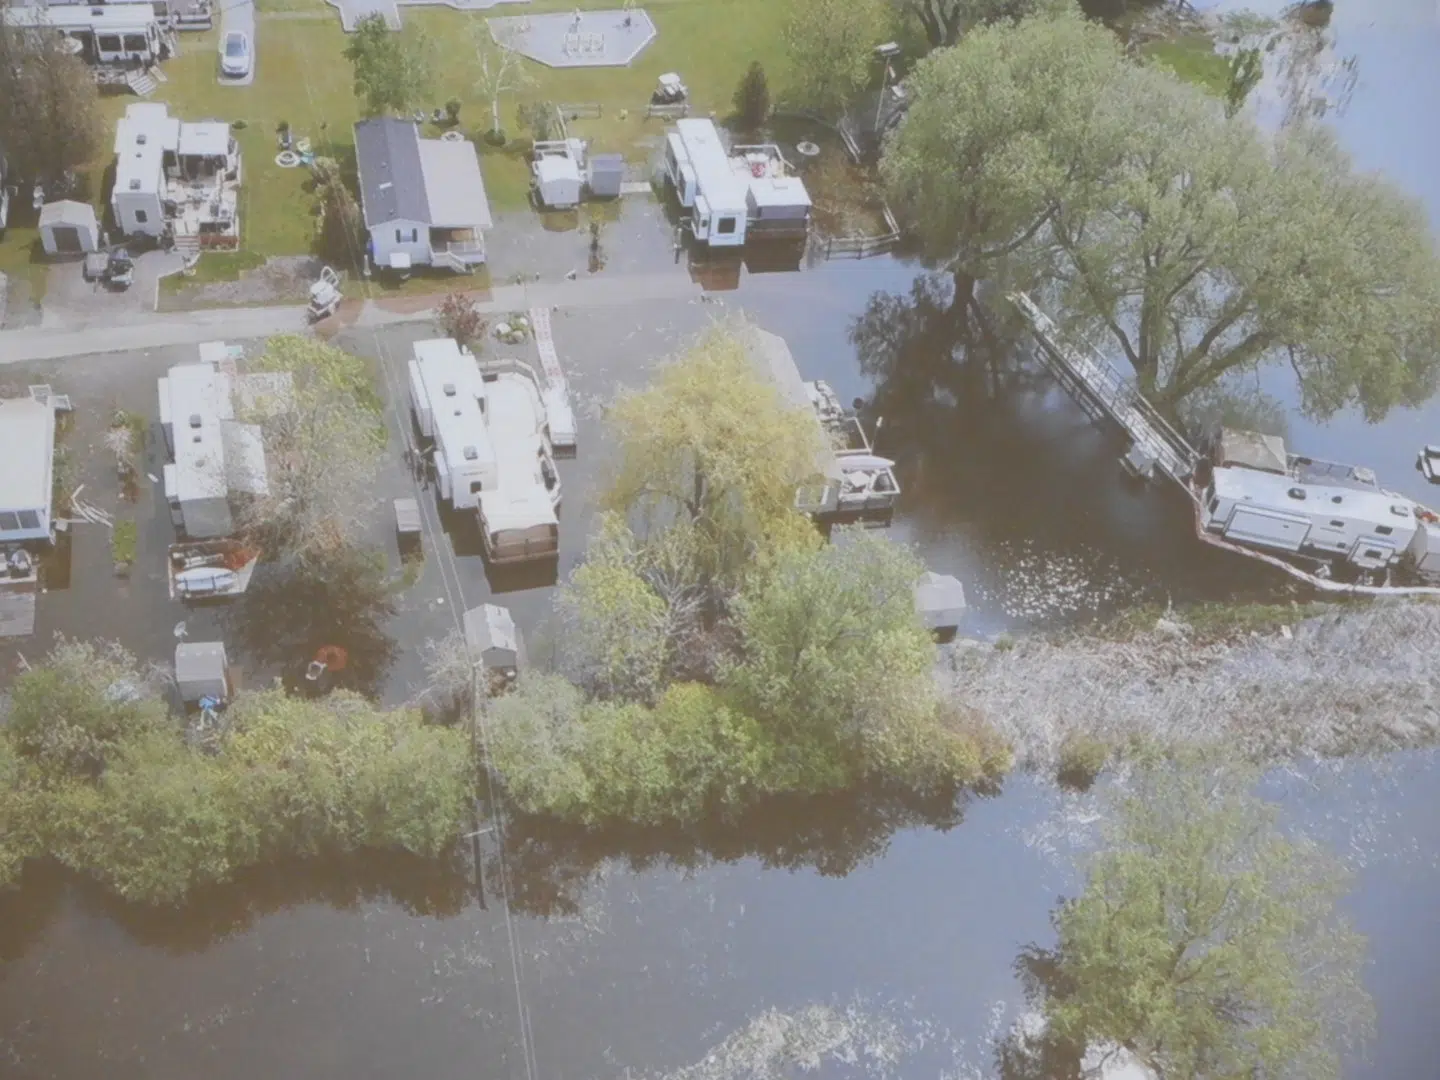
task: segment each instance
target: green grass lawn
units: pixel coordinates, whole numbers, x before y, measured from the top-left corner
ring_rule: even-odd
[[[218,31],[180,34],[181,55],[164,66],[168,80],[153,95],[182,119],[244,121],[236,133],[244,158],[240,208],[243,256],[205,255],[199,273],[224,281],[251,265],[247,257],[307,254],[313,247],[315,206],[307,170],[277,167],[276,125],[288,120],[295,136],[309,137],[316,152],[338,157],[346,166],[353,161],[353,123],[360,117],[338,14],[321,0],[258,0],[256,81],[248,88],[222,87],[216,82]],[[649,0],[645,5],[660,33],[630,67],[554,70],[525,60],[530,86],[501,100],[501,124],[516,137],[516,107],[524,100],[602,104],[603,117],[573,123],[571,133],[590,139],[596,152],[622,152],[633,160],[645,160],[666,125],[643,115],[659,73],[675,70],[685,77],[696,111],[728,114],[734,89],[750,61],[760,59],[771,77],[772,94],[782,89],[785,57],[780,31],[788,6],[786,0]],[[499,212],[524,207],[528,195],[529,167],[524,144],[495,148],[478,137],[490,124],[490,107],[474,92],[475,33],[483,31],[485,16],[574,10],[577,0],[536,0],[512,11],[502,6],[485,14],[406,6],[402,15],[406,28],[422,30],[435,44],[433,107],[453,97],[462,100],[461,129],[476,140],[492,207]],[[34,229],[14,228],[0,245],[0,270],[43,280],[43,264],[31,263]],[[136,97],[116,94],[101,99],[105,123],[101,155],[91,170],[90,192],[103,209],[100,178],[109,162],[115,121]],[[581,9],[620,8],[620,0],[578,0]],[[311,13],[315,18],[285,17],[294,12]]]
[[[1226,94],[1230,79],[1229,62],[1216,53],[1214,42],[1203,34],[1187,34],[1176,38],[1151,42],[1141,47],[1141,53],[1170,70],[1178,77],[1222,97]]]

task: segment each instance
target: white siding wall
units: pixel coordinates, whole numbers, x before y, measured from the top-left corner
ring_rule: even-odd
[[[160,200],[156,194],[147,192],[117,191],[112,194],[112,206],[122,234],[128,236],[140,234],[159,237],[163,233],[165,222]],[[140,213],[144,215],[144,222],[139,219]]]
[[[398,252],[409,255],[414,265],[428,265],[431,261],[430,231],[428,224],[420,222],[397,222],[377,226],[370,230],[373,263],[378,268],[388,268],[391,254]]]

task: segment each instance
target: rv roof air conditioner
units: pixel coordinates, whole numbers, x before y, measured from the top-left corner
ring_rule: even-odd
[[[1299,487],[1293,487],[1288,490],[1287,494],[1292,498],[1298,500],[1304,500],[1306,497],[1306,493],[1304,489]]]

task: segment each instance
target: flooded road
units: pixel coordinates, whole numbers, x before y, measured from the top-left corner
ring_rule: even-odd
[[[336,865],[275,867],[199,897],[185,912],[124,910],[75,882],[38,872],[0,905],[0,1077],[66,1080],[252,1080],[256,1077],[599,1080],[686,1065],[761,1009],[859,998],[905,1015],[930,1041],[901,1071],[912,1078],[983,1071],[1000,1006],[1017,998],[1010,966],[1025,943],[1047,940],[1049,908],[1070,883],[1070,827],[1084,821],[1085,805],[1019,777],[997,798],[970,802],[959,814],[861,801],[785,812],[743,834],[715,837],[705,850],[660,844],[625,855],[577,838],[511,833],[506,853],[507,920],[493,838],[486,837],[484,908],[471,869],[375,859]],[[895,533],[918,542],[928,563],[966,581],[983,630],[1047,623],[1147,598],[1212,599],[1274,587],[1227,560],[1198,559],[1186,521],[1162,495],[1130,488],[1114,462],[1119,450],[1042,380],[983,404],[910,402],[928,426],[920,451],[905,450],[908,497]],[[1354,1080],[1431,1076],[1440,1053],[1440,774],[1432,754],[1274,781],[1294,820],[1320,832],[1359,874],[1349,907],[1369,939],[1380,1030],[1368,1059],[1347,1070]],[[1339,50],[1360,56],[1360,80],[1348,111],[1334,120],[1358,157],[1421,196],[1440,225],[1440,180],[1429,120],[1440,106],[1440,24],[1431,0],[1338,2]],[[876,291],[909,294],[914,268],[876,258],[789,275],[744,274],[726,300],[788,338],[805,375],[829,379],[845,399],[873,394],[848,333]],[[556,318],[556,340],[572,361],[582,416],[582,457],[562,464],[567,492],[580,495],[600,465],[598,403],[718,310],[700,305]],[[41,597],[40,631],[123,633],[151,660],[173,649],[175,610],[141,600],[158,582],[139,577],[103,603],[90,598],[107,584],[102,540],[77,534],[71,590]],[[1421,442],[1440,441],[1440,404],[1372,425],[1345,415],[1322,427],[1291,417],[1293,446],[1374,466],[1385,483],[1425,498],[1412,458]],[[387,673],[386,698],[403,701],[420,679],[415,644],[445,632],[458,583],[468,604],[487,595],[477,559],[462,558],[443,589],[436,559],[402,600],[389,631],[402,651]],[[136,381],[100,362],[64,377],[88,387],[92,406],[153,407],[154,375],[174,358],[156,354]],[[631,247],[625,221],[608,227],[615,252],[604,273],[651,270],[673,261],[667,237],[643,209],[625,209],[650,228],[649,246]],[[585,263],[585,243],[575,233],[553,232],[525,252],[556,273]],[[142,555],[169,535],[163,504],[141,494]],[[564,565],[580,557],[588,506],[567,496]],[[382,364],[402,357],[406,335],[346,340]],[[506,598],[531,626],[544,617],[549,589]],[[224,628],[192,615],[191,638]],[[381,483],[404,485],[398,465]]]

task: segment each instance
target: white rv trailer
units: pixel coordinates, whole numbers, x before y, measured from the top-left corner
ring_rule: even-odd
[[[94,67],[98,81],[117,81],[105,78],[105,74],[130,69],[152,67],[172,54],[172,45],[163,31],[152,4],[148,2],[120,2],[97,5],[67,4],[54,6],[38,5],[0,7],[0,17],[7,26],[18,29],[51,30],[76,43],[75,48],[85,61]]]
[[[709,119],[680,119],[667,137],[664,170],[682,208],[692,211],[688,224],[696,239],[713,247],[738,247],[755,237],[803,237],[808,234],[812,203],[802,179],[793,175],[778,146],[771,144],[739,146],[727,150],[718,127]]]
[[[1387,575],[1392,571],[1407,570],[1419,578],[1440,580],[1440,516],[1405,496],[1381,488],[1371,470],[1290,455],[1278,438],[1228,432],[1223,434],[1209,480],[1201,492],[1200,523],[1206,531],[1240,545],[1285,554],[1362,574]]]
[[[537,379],[517,362],[498,362],[482,370],[474,355],[449,338],[415,342],[409,368],[411,402],[417,429],[424,440],[431,442],[435,477],[440,494],[456,511],[475,514],[488,560],[498,564],[557,558],[558,554],[558,509],[561,491]]]
[[[713,247],[738,247],[745,243],[748,218],[747,186],[734,170],[715,124],[707,119],[682,119],[676,122],[676,130],[667,136],[666,157],[667,174],[682,207],[691,211],[689,226],[696,239]]]

